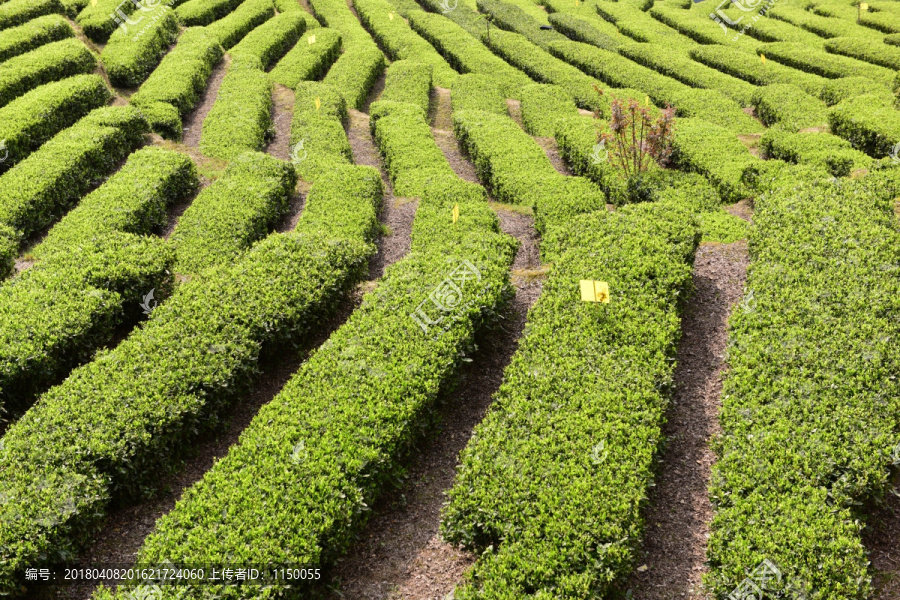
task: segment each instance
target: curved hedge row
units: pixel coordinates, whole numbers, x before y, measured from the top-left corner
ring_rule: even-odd
[[[395,6],[386,0],[352,0],[361,21],[381,47],[385,49],[392,60],[412,59],[419,63],[424,63],[432,66],[435,85],[450,89],[458,74],[431,45],[411,29],[409,25],[395,11]]]
[[[712,569],[707,581],[715,594],[726,594],[742,581],[748,570],[765,558],[780,566],[782,582],[799,581],[818,599],[866,598],[870,589],[869,561],[860,538],[861,525],[855,507],[887,491],[900,408],[898,382],[893,375],[900,366],[898,316],[900,241],[893,212],[893,199],[900,190],[896,176],[892,195],[872,193],[863,181],[807,184],[794,180],[784,188],[757,198],[751,242],[751,264],[746,289],[752,291],[752,301],[732,315],[729,326],[729,371],[723,388],[722,437],[716,448],[719,458],[713,467],[710,494],[715,510],[707,554]]]
[[[518,6],[499,0],[477,0],[477,8],[483,14],[491,16],[492,22],[496,27],[519,34],[527,38],[529,42],[545,49],[554,41],[563,41],[567,39],[564,35],[552,29],[541,29],[541,23]],[[486,36],[484,34],[480,39],[484,40]]]
[[[455,483],[441,517],[443,538],[479,553],[475,566],[453,596],[462,600],[552,597],[586,600],[603,596],[635,567],[643,526],[642,512],[652,483],[668,392],[673,387],[674,353],[680,333],[679,312],[690,290],[693,255],[700,238],[699,226],[688,201],[631,205],[612,212],[599,211],[560,222],[564,239],[552,243],[568,250],[559,255],[535,305],[529,310],[528,325],[491,408],[461,455]],[[581,302],[579,284],[582,279],[608,281],[610,303]]]
[[[548,137],[555,137],[558,123],[561,118],[579,117],[578,110],[571,96],[561,87],[547,84],[532,84],[522,89],[521,112],[524,128],[531,136]]]
[[[220,265],[179,286],[168,301],[154,309],[149,320],[113,350],[101,353],[91,362],[73,371],[63,384],[50,389],[3,437],[4,450],[0,455],[0,492],[7,500],[0,507],[0,590],[7,592],[18,584],[26,568],[53,563],[71,555],[102,520],[112,501],[140,493],[144,486],[159,483],[159,475],[196,437],[197,431],[212,426],[222,405],[241,397],[254,375],[262,348],[305,334],[364,273],[375,248],[376,208],[381,202],[382,184],[377,170],[366,167],[346,167],[317,183],[321,192],[311,192],[296,231],[267,237],[231,265]]]
[[[506,116],[508,115],[508,108],[505,100],[494,80],[487,75],[467,74],[459,77],[451,92],[451,106],[453,112],[465,110],[471,110],[484,111]]]
[[[140,112],[132,107],[104,107],[93,111],[70,127],[57,134],[27,158],[0,177],[0,222],[14,228],[28,237],[44,229],[64,214],[91,186],[93,181],[104,178],[116,169],[117,164],[143,143],[148,127]]]
[[[475,330],[492,317],[508,293],[508,274],[516,242],[501,232],[481,188],[450,175],[433,181],[422,196],[413,225],[411,250],[405,258],[388,268],[383,279],[337,332],[314,353],[270,403],[263,407],[224,459],[218,461],[158,524],[138,554],[138,562],[150,564],[164,559],[187,564],[216,563],[223,560],[259,564],[287,564],[315,568],[331,563],[345,551],[370,512],[366,509],[395,475],[397,463],[412,446],[440,389],[450,382],[472,346]],[[428,300],[428,293],[464,268],[465,280],[458,280],[462,302],[435,328],[424,333],[413,316]],[[187,598],[262,598],[284,593],[301,594],[310,588],[298,581],[289,592],[280,581],[273,588],[221,586],[192,587],[184,591]],[[124,589],[115,596],[102,590],[94,599],[127,598]],[[459,222],[450,225],[451,208],[459,206]]]
[[[796,131],[807,128],[825,126],[828,120],[826,106],[822,101],[808,94],[798,87],[791,84],[773,84],[756,89],[752,97],[752,103],[756,110],[757,117],[766,125],[770,127],[774,126],[790,131]]]
[[[798,6],[781,3],[776,3],[768,13],[771,18],[787,22],[800,27],[824,38],[832,38],[846,36],[871,36],[871,32],[853,22],[848,20],[817,15]]]
[[[236,10],[243,0],[189,0],[177,7],[175,11],[178,18],[179,22],[185,26],[204,26],[229,15]]]
[[[35,18],[53,13],[64,13],[63,5],[57,0],[10,0],[0,5],[0,29],[4,29],[25,23],[30,20]]]
[[[300,82],[321,79],[340,55],[341,43],[341,36],[336,30],[325,28],[316,28],[306,33],[301,39],[277,64],[269,73],[270,78],[275,82],[290,88],[295,89]]]
[[[796,85],[811,95],[818,96],[830,81],[817,75],[801,71],[772,61],[762,62],[758,56],[727,46],[709,45],[707,46],[698,46],[690,50],[690,55],[694,60],[713,68],[756,85],[763,86],[779,83]]]
[[[232,13],[206,27],[207,31],[216,38],[226,51],[236,44],[251,31],[275,15],[272,0],[244,0]]]
[[[248,34],[237,44],[228,51],[234,60],[240,57],[250,57],[259,63],[261,69],[265,70],[284,55],[288,50],[296,44],[305,30],[306,22],[302,16],[295,12],[279,14],[253,30]]]
[[[175,273],[191,277],[216,264],[233,264],[239,255],[268,233],[286,212],[297,181],[297,174],[290,164],[261,153],[249,152],[237,156],[226,168],[224,174],[201,192],[180,218],[170,238],[176,250]]]
[[[300,82],[295,89],[295,101],[292,119],[290,140],[292,151],[292,160],[301,178],[309,182],[314,182],[339,166],[353,164],[352,150],[344,126],[348,119],[347,105],[343,96],[328,84],[312,82]]]
[[[859,151],[854,149],[848,141],[828,133],[791,133],[770,129],[760,138],[759,147],[765,157],[778,159],[794,163],[815,165],[823,167],[836,177],[849,176],[854,169],[869,168],[873,162],[871,158]]]
[[[622,39],[607,34],[601,31],[590,21],[573,14],[558,12],[553,12],[548,17],[550,23],[559,31],[572,40],[588,43],[603,49],[614,51]]]
[[[860,24],[866,27],[874,29],[889,34],[900,34],[900,23],[898,23],[898,16],[896,12],[892,13],[888,12],[865,12],[860,15],[859,20]]]
[[[757,52],[765,55],[767,58],[803,71],[829,78],[836,78],[854,76],[863,76],[883,85],[891,85],[895,73],[889,69],[847,57],[816,50],[799,43],[780,43],[761,44],[757,46]]]
[[[79,40],[71,38],[47,44],[36,49],[12,58],[0,64],[0,108],[17,98],[43,84],[52,82],[76,75],[91,73],[97,65],[97,57]]]
[[[900,48],[894,48],[888,45],[873,43],[871,39],[856,37],[843,37],[826,40],[825,48],[828,52],[846,56],[894,70],[900,70]]]
[[[360,46],[344,52],[330,69],[323,81],[337,90],[345,97],[348,106],[358,110],[362,109],[372,87],[383,72],[385,67],[385,58],[382,52],[373,43]]]
[[[439,53],[460,73],[471,73],[487,75],[495,79],[505,97],[510,98],[519,98],[520,87],[534,82],[530,78],[495,55],[483,44],[456,23],[441,15],[412,10],[407,16],[410,26],[436,48]]]
[[[151,22],[142,27],[137,35],[118,29],[110,36],[109,41],[101,53],[101,59],[113,85],[130,88],[139,86],[151,73],[178,37],[178,22],[172,9],[160,4],[152,15],[147,15]]]
[[[114,31],[119,27],[123,27],[133,35],[135,31],[145,24],[144,17],[141,12],[134,14],[139,4],[132,2],[123,2],[119,0],[97,0],[97,2],[86,3],[75,19],[77,23],[82,29],[84,33],[91,41],[101,44],[106,43]],[[65,12],[61,9],[53,12]],[[121,18],[124,14],[126,19]],[[133,24],[128,24],[130,20]]]
[[[207,156],[231,160],[243,152],[259,150],[264,146],[271,121],[272,93],[272,84],[265,72],[252,65],[244,64],[237,57],[228,68],[220,86],[216,100],[203,122],[199,148]]]
[[[876,158],[884,157],[892,153],[894,147],[900,140],[900,112],[893,107],[891,99],[878,95],[860,95],[845,100],[828,110],[828,121],[832,133],[850,141],[854,148],[861,150]]]
[[[93,109],[104,106],[113,96],[100,75],[86,74],[43,85],[23,95],[0,109],[0,140],[4,140],[8,154],[6,160],[0,164],[0,173],[8,170],[60,131],[70,126]]]
[[[66,19],[60,15],[52,14],[33,19],[19,26],[0,31],[0,61],[4,61],[49,43],[74,36],[74,31]]]

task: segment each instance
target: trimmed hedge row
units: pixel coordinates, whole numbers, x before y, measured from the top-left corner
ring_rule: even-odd
[[[567,13],[556,12],[550,14],[548,18],[553,27],[571,39],[591,44],[604,49],[614,51],[620,42],[620,40],[599,30],[592,22],[581,17]]]
[[[8,170],[60,131],[70,126],[92,110],[106,104],[113,96],[101,77],[94,74],[85,74],[46,84],[23,95],[0,109],[0,140],[4,140],[8,154],[6,160],[0,164],[0,173]]]
[[[143,116],[135,108],[116,106],[96,109],[69,128],[60,132],[27,158],[0,177],[0,222],[15,228],[26,236],[30,236],[46,228],[59,218],[89,190],[93,181],[106,177],[136,148],[141,145],[148,128]]]
[[[558,119],[554,133],[560,155],[574,174],[586,177],[598,185],[605,193],[610,204],[623,205],[628,201],[627,184],[620,171],[609,162],[603,152],[609,149],[595,149],[598,143],[598,126],[593,118],[580,116]],[[597,161],[596,156],[602,159]]]
[[[35,18],[53,13],[64,13],[63,7],[58,0],[10,0],[0,5],[0,29],[4,29],[25,23]]]
[[[493,23],[496,27],[517,33],[525,37],[533,44],[545,49],[554,41],[563,41],[567,39],[564,35],[552,29],[542,29],[540,22],[516,5],[499,0],[477,0],[478,10],[483,14],[490,15]],[[484,40],[486,36],[482,35],[480,39]]]
[[[752,103],[756,110],[757,117],[766,125],[770,127],[774,126],[790,131],[796,131],[811,127],[826,126],[828,119],[826,107],[821,100],[808,94],[798,87],[790,84],[773,84],[756,89],[753,94]]]
[[[815,48],[823,48],[826,40],[816,34],[784,21],[771,18],[760,18],[752,22],[752,26],[744,30],[747,36],[763,42],[800,42]],[[734,20],[745,14],[738,9],[736,10],[724,11]]]
[[[52,82],[76,75],[91,73],[97,65],[97,57],[79,40],[70,38],[48,44],[0,63],[0,107],[43,84]]]
[[[504,97],[519,99],[519,91],[523,86],[534,82],[529,77],[492,53],[489,49],[460,26],[444,16],[420,11],[410,11],[407,16],[410,26],[436,48],[452,67],[461,73],[471,73],[487,75],[495,79]]]
[[[358,110],[362,109],[372,87],[383,72],[385,67],[385,58],[382,52],[374,45],[363,45],[358,48],[346,51],[341,55],[329,71],[323,81],[339,91],[345,98],[348,106]]]
[[[768,13],[771,18],[787,22],[800,27],[824,38],[832,38],[846,36],[872,35],[866,29],[848,20],[817,15],[795,5],[776,3]]]
[[[778,159],[794,163],[815,165],[823,167],[836,177],[846,177],[855,169],[869,168],[873,162],[871,158],[859,151],[854,149],[848,141],[828,133],[792,133],[770,129],[760,138],[759,147],[765,157]]]
[[[193,276],[216,264],[231,264],[243,252],[268,233],[286,213],[297,181],[297,175],[291,164],[261,153],[249,152],[238,156],[228,165],[223,175],[200,193],[180,218],[170,239],[177,252],[174,270],[181,275]]]
[[[661,3],[654,6],[648,11],[654,18],[701,44],[727,44],[732,34],[728,32],[723,32],[720,26],[702,11],[692,10],[684,10],[667,6]]]
[[[500,202],[518,204],[533,207],[536,228],[543,236],[551,224],[564,222],[575,215],[604,208],[607,201],[602,190],[584,178],[563,176],[553,167],[542,148],[509,117],[480,111],[454,111],[453,116],[454,130],[457,138],[472,160],[479,177],[490,189],[494,198]],[[541,251],[545,259],[553,253],[554,249],[551,244],[542,244]]]
[[[148,146],[131,154],[124,166],[103,185],[80,201],[77,206],[52,228],[42,242],[30,250],[31,254],[40,259],[54,253],[67,252],[72,248],[116,232],[144,235],[150,235],[162,230],[167,224],[169,207],[194,193],[200,185],[196,168],[187,155],[153,146]]]
[[[829,78],[835,78],[853,76],[862,76],[884,85],[890,85],[894,77],[894,72],[888,69],[850,58],[812,49],[801,43],[778,43],[762,44],[757,47],[757,52],[765,55],[767,58],[803,71],[809,72]]]
[[[40,393],[63,379],[74,366],[90,361],[95,351],[112,339],[118,326],[137,319],[140,298],[153,288],[163,296],[169,290],[172,253],[163,240],[110,232],[105,236],[87,240],[47,257],[0,287],[0,409],[16,412],[28,408]],[[10,583],[4,576],[1,589],[8,592]],[[6,518],[16,508],[4,506]],[[6,548],[1,548],[0,555],[7,559]],[[3,522],[0,531],[7,530],[9,523]],[[30,510],[32,506],[19,506],[20,510]]]
[[[418,62],[411,60],[400,60],[392,63],[387,69],[384,88],[377,102],[398,102],[412,104],[420,109],[426,119],[429,111],[433,69],[430,64]],[[370,114],[374,113],[374,110],[370,110]]]
[[[900,23],[898,23],[898,16],[896,12],[867,12],[861,14],[859,22],[863,26],[877,30],[887,34],[900,34]]]
[[[458,74],[431,45],[411,29],[409,25],[396,13],[394,5],[386,0],[353,0],[359,19],[370,32],[375,40],[387,52],[392,61],[408,59],[432,66],[435,85],[444,88],[451,88]]]
[[[453,112],[468,110],[486,111],[500,115],[508,115],[508,108],[505,100],[494,80],[487,75],[467,74],[458,78],[451,92],[451,107]]]
[[[119,28],[110,36],[108,44],[101,51],[101,59],[113,85],[130,88],[139,86],[152,72],[178,36],[178,23],[173,10],[164,5],[159,5],[153,15],[147,15],[151,22],[141,29],[139,35],[129,34]]]
[[[869,79],[864,77],[845,77],[841,78],[827,80],[819,96],[828,106],[832,106],[852,97],[876,93],[881,93],[877,85]],[[888,90],[883,90],[885,95],[889,94]]]
[[[762,86],[779,83],[796,85],[811,95],[818,96],[830,81],[818,75],[808,73],[771,61],[763,63],[757,55],[745,52],[729,46],[719,45],[697,46],[689,51],[694,60],[713,68],[756,85]]]
[[[301,39],[277,64],[269,73],[270,78],[275,82],[293,89],[302,81],[315,80],[321,79],[340,55],[341,43],[341,36],[336,30],[325,28],[317,28],[306,33]]]
[[[532,84],[522,89],[521,109],[522,119],[525,130],[532,136],[551,137],[556,136],[557,123],[559,119],[579,116],[577,108],[570,95],[561,87],[547,84]]]
[[[893,375],[900,366],[898,316],[900,241],[893,212],[893,197],[870,192],[864,180],[813,184],[794,183],[756,200],[749,277],[745,288],[753,293],[747,309],[733,312],[729,326],[729,371],[724,383],[721,419],[723,435],[718,444],[709,493],[715,510],[707,554],[712,571],[706,581],[717,595],[725,594],[744,580],[747,570],[766,558],[779,566],[782,582],[802,581],[816,599],[867,598],[871,589],[868,556],[860,538],[859,505],[883,495],[890,487],[891,449],[896,446],[896,427],[900,414],[898,381]],[[900,190],[895,176],[894,192]]]
[[[236,44],[251,31],[275,15],[272,0],[244,0],[232,13],[206,27],[207,31],[214,36],[226,51]]]
[[[675,350],[680,333],[680,310],[691,289],[691,265],[701,232],[689,203],[663,202],[632,205],[612,212],[600,211],[562,222],[566,252],[557,258],[539,299],[529,312],[528,326],[489,411],[462,452],[455,482],[442,515],[441,531],[445,539],[478,553],[477,562],[453,597],[463,600],[540,597],[583,599],[606,597],[614,584],[629,575],[639,555],[644,509],[653,480],[656,454],[663,438],[661,429],[673,380]],[[578,280],[600,280],[610,283],[610,304],[581,302]]]
[[[489,40],[485,40],[486,44],[499,56],[512,65],[520,69],[536,81],[555,84],[564,89],[575,101],[579,107],[590,110],[605,108],[608,103],[599,98],[593,86],[600,83],[573,66],[549,54],[539,47],[533,44],[520,34],[496,29],[491,35]]]
[[[162,102],[174,106],[182,116],[195,107],[205,89],[214,67],[222,58],[223,52],[216,37],[203,28],[188,28],[181,34],[175,47],[165,56],[160,64],[143,84],[137,92],[130,97],[130,104],[140,107]]]
[[[508,293],[508,272],[517,244],[501,232],[481,188],[449,175],[434,181],[423,194],[414,220],[410,254],[387,269],[385,276],[339,330],[305,363],[271,402],[263,407],[227,455],[208,471],[157,524],[138,555],[137,562],[150,564],[164,559],[187,564],[203,564],[234,560],[252,564],[293,564],[313,568],[328,566],[347,549],[370,513],[368,507],[395,476],[398,461],[412,448],[440,390],[447,385],[472,349],[476,330],[495,315]],[[462,303],[424,333],[413,317],[419,309],[435,313],[427,294],[462,268],[467,278],[459,281]],[[192,587],[184,592],[188,598],[259,598],[285,593],[302,594],[310,588],[298,581],[289,592],[280,582],[274,588],[221,586]],[[125,598],[124,590],[115,595],[101,591],[94,599]],[[459,206],[459,222],[449,224],[453,206]]]
[[[305,30],[306,22],[302,16],[295,12],[280,14],[264,23],[249,33],[237,44],[228,51],[234,60],[240,57],[251,57],[259,63],[262,69],[266,69],[283,56],[292,47],[296,44]]]
[[[20,26],[0,31],[0,61],[5,61],[13,57],[30,51],[40,46],[74,36],[74,30],[62,15],[52,14],[33,19]]]
[[[300,82],[295,89],[295,101],[292,119],[290,140],[294,165],[301,179],[313,183],[339,166],[353,164],[352,150],[344,126],[348,119],[347,105],[343,96],[335,89],[327,84],[314,82]],[[318,100],[320,107],[315,107]]]
[[[891,99],[877,95],[862,95],[845,100],[830,109],[828,113],[828,119],[831,132],[849,141],[856,148],[875,158],[880,158],[890,154],[895,144],[900,143],[900,112],[893,107]]]
[[[241,4],[243,0],[189,0],[177,7],[175,11],[180,22],[185,26],[204,26],[230,15]]]
[[[695,88],[716,89],[743,106],[749,106],[755,87],[748,82],[694,61],[688,55],[670,47],[661,47],[656,44],[622,44],[617,47],[619,53],[638,63]]]
[[[681,116],[701,118],[729,128],[741,134],[763,131],[763,126],[741,110],[740,106],[717,90],[694,89],[680,82],[634,62],[616,53],[578,42],[553,42],[550,47],[552,53],[566,61],[577,66],[585,72],[611,85],[638,89],[643,91],[658,105],[672,104]]]
[[[751,196],[750,191],[742,181],[744,169],[759,162],[737,138],[732,132],[720,126],[697,119],[679,119],[674,138],[672,160],[681,169],[702,174],[714,185],[725,202],[734,203]]]
[[[337,30],[341,34],[344,44],[344,51],[356,50],[362,47],[370,47],[374,45],[372,38],[353,13],[344,0],[311,0],[310,4],[319,20],[327,27]]]
[[[232,63],[222,81],[215,103],[203,121],[201,137],[199,145],[201,152],[208,156],[230,160],[247,151],[255,151],[262,148],[266,139],[271,121],[272,93],[272,84],[265,72],[251,65],[242,64],[238,56]]]
[[[18,257],[18,251],[21,235],[14,229],[4,224],[0,223],[0,279],[4,279],[14,271],[16,258]]]
[[[135,28],[142,26],[142,15],[138,14],[134,18],[130,17],[137,11],[137,4],[132,2],[121,2],[121,0],[97,0],[97,3],[87,3],[75,19],[87,37],[94,42],[101,44],[106,43],[113,32],[119,27],[125,27],[132,35]],[[135,25],[130,25],[122,19],[123,13]],[[56,12],[63,12],[62,9]]]
[[[133,497],[160,481],[159,475],[196,439],[198,432],[215,425],[219,411],[226,404],[241,398],[252,381],[262,349],[289,342],[318,324],[339,297],[363,277],[376,247],[372,242],[377,225],[376,210],[383,194],[379,171],[368,167],[343,167],[316,184],[295,232],[271,235],[230,265],[218,265],[178,287],[170,299],[153,310],[149,320],[119,345],[72,372],[63,384],[49,390],[3,437],[4,450],[0,455],[0,491],[7,500],[0,508],[0,591],[10,591],[24,576],[24,568],[54,563],[71,556],[103,519],[112,501]]]
[[[846,56],[894,70],[900,70],[900,48],[894,48],[890,46],[874,43],[869,39],[857,37],[844,37],[826,40],[825,48],[828,52]]]
[[[630,38],[627,43],[639,42],[663,45],[684,50],[695,45],[694,41],[676,30],[654,19],[646,13],[640,12],[639,17],[617,20],[616,25],[621,33]]]

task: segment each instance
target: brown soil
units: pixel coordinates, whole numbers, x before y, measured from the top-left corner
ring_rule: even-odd
[[[161,233],[161,237],[168,240],[173,233],[179,219],[191,204],[199,193],[209,185],[210,181],[202,180],[201,185],[196,194],[193,195],[175,204],[168,209],[168,221],[165,227]]]
[[[863,532],[863,542],[868,552],[874,574],[873,581],[874,592],[870,600],[895,600],[900,597],[900,538],[900,474],[894,477],[894,488],[887,496],[885,505],[867,514],[868,525]]]
[[[731,214],[751,223],[753,222],[753,211],[752,200],[744,199],[734,204],[725,206],[725,210]]]
[[[203,121],[213,106],[217,97],[218,91],[230,63],[230,57],[227,54],[213,70],[206,88],[201,96],[197,106],[186,115],[183,120],[183,144],[192,147],[197,147],[199,143]]]
[[[544,149],[545,153],[553,166],[561,175],[572,176],[573,174],[560,155],[555,139],[551,137],[534,137],[535,141]]]
[[[418,204],[417,200],[401,199],[395,198],[391,182],[385,171],[381,158],[371,134],[368,114],[350,108],[350,123],[347,131],[355,164],[372,166],[380,170],[385,188],[385,192],[380,216],[380,220],[386,228],[377,243],[378,247],[376,254],[370,262],[370,279],[377,279],[382,276],[386,266],[400,259],[409,251],[412,223]]]
[[[290,139],[290,133],[295,93],[281,84],[275,84],[273,91],[272,122],[273,137],[266,147],[265,152],[274,157],[283,160],[290,160],[291,156]]]
[[[450,90],[443,88],[434,88],[431,95],[430,120],[435,141],[444,154],[454,172],[462,179],[475,183],[480,183],[474,165],[467,159],[454,134],[451,113],[451,95]]]
[[[720,431],[718,418],[727,334],[727,320],[734,305],[741,299],[749,259],[746,241],[731,244],[705,243],[699,248],[695,259],[693,277],[695,292],[682,319],[682,335],[677,352],[676,387],[663,431],[668,442],[660,458],[658,474],[645,515],[647,526],[639,567],[647,567],[633,573],[627,584],[635,597],[643,600],[706,599],[700,580],[707,568],[704,562],[712,510],[707,491],[714,454],[709,446],[710,439]]]
[[[276,227],[275,231],[281,233],[292,231],[298,223],[304,207],[306,198],[306,193],[298,189],[291,198],[290,203],[289,210]],[[300,183],[297,188],[301,188]]]
[[[224,457],[262,406],[272,400],[299,367],[311,351],[326,341],[333,331],[340,327],[361,302],[362,294],[359,289],[341,302],[335,315],[305,339],[300,349],[288,348],[278,352],[271,352],[260,360],[261,370],[251,391],[238,403],[227,409],[227,424],[218,432],[206,435],[197,441],[190,457],[185,461],[184,468],[161,484],[165,486],[155,498],[138,504],[113,509],[104,522],[100,531],[76,560],[91,565],[132,565],[146,537],[154,530],[156,520],[169,512],[183,493],[209,470],[216,460]],[[93,586],[73,586],[69,587],[47,587],[36,589],[34,597],[40,599],[88,600],[93,592]]]
[[[507,108],[509,116],[524,130],[524,124],[522,118],[521,102],[517,100],[511,99],[506,99]]]
[[[502,379],[504,370],[515,350],[524,326],[527,311],[540,294],[542,284],[539,279],[514,280],[516,294],[497,329],[479,335],[479,349],[460,373],[459,386],[439,402],[437,413],[439,428],[416,451],[408,468],[408,477],[399,489],[388,493],[374,504],[372,517],[347,556],[334,569],[333,596],[356,600],[442,600],[458,583],[475,558],[443,541],[439,532],[440,512],[445,500],[445,493],[453,484],[459,452],[466,446],[476,424],[481,421]],[[531,217],[503,210],[499,215],[502,230],[522,241],[513,269],[534,269],[539,268],[537,242]]]

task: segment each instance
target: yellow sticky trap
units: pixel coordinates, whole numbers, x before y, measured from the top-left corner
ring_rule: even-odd
[[[645,105],[648,106],[650,105],[650,101],[649,96],[645,96]]]
[[[762,64],[765,64],[766,60],[764,54],[760,54],[760,56]]]
[[[459,217],[459,206],[457,203],[452,209],[452,222],[455,223],[458,221]]]
[[[388,14],[389,20],[393,20],[394,18],[394,14],[395,13],[391,12]]]
[[[577,8],[580,4],[579,0],[575,0],[575,7]]]
[[[863,11],[867,11],[869,7],[867,3],[861,3],[859,6],[860,10]]]
[[[308,41],[309,45],[310,45],[314,44],[316,40],[316,36],[315,35],[311,35],[310,37],[309,35]]]
[[[91,3],[92,7],[96,7],[97,3],[97,0],[91,0]]]
[[[316,109],[317,111],[319,110],[321,106],[321,102],[320,97],[316,97],[315,102]]]
[[[580,280],[581,297],[582,301],[589,302],[597,302],[610,303],[609,291],[609,287],[607,282],[588,280]]]

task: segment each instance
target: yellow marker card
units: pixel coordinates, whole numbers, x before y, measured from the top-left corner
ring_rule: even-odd
[[[650,105],[650,101],[649,96],[645,96],[645,105],[648,106]]]
[[[94,7],[97,5],[97,0],[91,0],[91,4],[93,8]]]
[[[315,35],[311,35],[308,39],[308,41],[309,45],[310,45],[314,44],[316,40],[316,36]]]
[[[389,20],[393,20],[394,18],[394,14],[395,13],[391,12],[388,14]]]
[[[455,223],[458,221],[459,217],[459,206],[457,203],[452,209],[452,222]]]
[[[860,10],[863,11],[867,11],[869,7],[867,3],[861,3],[859,6]]]
[[[766,61],[764,54],[760,54],[761,61],[764,65]]]
[[[607,282],[588,280],[580,280],[581,297],[582,301],[589,302],[599,302],[610,303],[609,287]]]
[[[321,102],[320,97],[316,97],[315,102],[316,109],[317,111],[319,110],[321,106]]]

